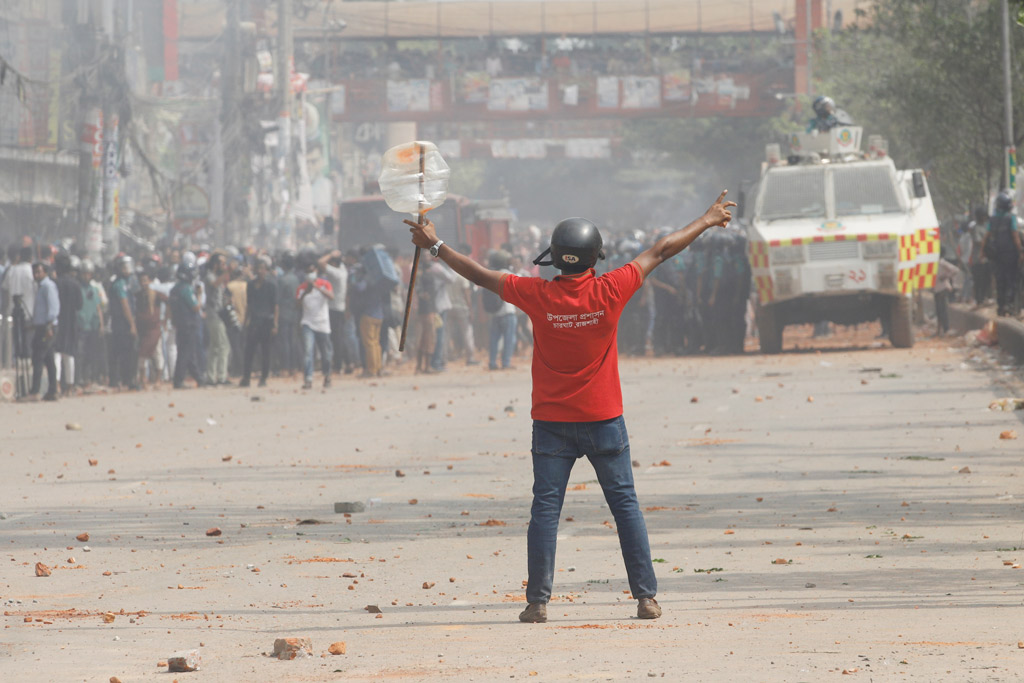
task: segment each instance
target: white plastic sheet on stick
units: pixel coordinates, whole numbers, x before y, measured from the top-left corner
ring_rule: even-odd
[[[390,208],[397,212],[414,214],[440,206],[446,199],[450,170],[436,146],[430,142],[417,141],[396,146],[384,153],[382,160],[382,170],[378,181],[383,197]],[[421,147],[424,155],[423,183],[421,189],[420,159]]]

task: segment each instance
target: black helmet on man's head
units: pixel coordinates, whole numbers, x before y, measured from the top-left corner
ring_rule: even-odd
[[[995,205],[996,209],[1003,212],[1009,212],[1013,207],[1014,201],[1013,196],[1009,190],[1003,190],[996,196]]]
[[[822,118],[826,118],[835,112],[835,104],[831,97],[825,96],[819,96],[814,101],[812,105],[813,110],[818,117]]]
[[[603,242],[600,232],[594,223],[584,218],[575,217],[562,220],[556,225],[551,237],[550,247],[532,262],[537,265],[552,265],[565,273],[581,273],[593,267],[599,259],[604,259]],[[550,253],[551,257],[550,261],[543,261],[544,257]]]

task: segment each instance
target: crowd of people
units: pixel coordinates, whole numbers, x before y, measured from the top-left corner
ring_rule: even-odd
[[[404,361],[415,362],[415,372],[437,373],[454,361],[499,370],[513,368],[514,358],[533,344],[529,319],[514,307],[460,279],[438,259],[421,259],[405,351],[398,351],[412,256],[380,245],[342,250],[308,247],[297,252],[234,248],[137,248],[98,265],[83,257],[75,244],[41,245],[28,238],[8,248],[0,277],[4,324],[0,357],[15,360],[19,397],[50,399],[101,389],[134,390],[169,382],[172,387],[265,384],[270,376],[301,377],[303,389],[312,389],[317,369],[326,388],[337,374],[379,378]],[[626,355],[742,352],[747,329],[750,276],[745,239],[739,231],[709,231],[653,277],[630,302],[624,313],[620,345]],[[530,262],[543,238],[537,228],[479,257],[491,268],[521,275],[551,275]],[[647,233],[633,231],[611,236],[598,272],[625,265],[669,228]],[[478,355],[476,339],[487,338],[486,350]]]
[[[304,389],[313,388],[315,360],[319,360],[325,388],[337,372],[375,378],[386,373],[385,364],[398,358],[395,328],[401,325],[401,276],[392,254],[379,245],[343,253],[337,250],[271,253],[233,248],[189,251],[173,247],[119,255],[101,268],[67,248],[29,244],[10,247],[2,278],[6,355],[14,358],[19,371],[18,394],[48,400],[103,386],[120,390],[136,390],[166,381],[181,389],[190,377],[197,386],[250,385],[255,368],[258,385],[265,385],[272,371],[285,377],[301,373]],[[435,354],[428,371],[444,369],[446,355]],[[449,288],[429,288],[438,300]],[[423,278],[429,284],[435,277],[431,266]],[[475,352],[471,346],[463,353],[473,363]],[[452,316],[453,327],[470,316]],[[455,306],[440,307],[443,314]],[[467,334],[453,336],[465,342]]]
[[[944,236],[943,259],[958,269],[936,288],[960,302],[980,306],[994,302],[998,316],[1020,316],[1024,296],[1024,236],[1013,211],[1014,205],[1013,195],[1005,191],[997,195],[991,217],[985,208],[978,207],[968,214],[955,219],[951,233]]]

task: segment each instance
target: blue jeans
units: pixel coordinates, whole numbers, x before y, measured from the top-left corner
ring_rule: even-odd
[[[528,580],[526,596],[529,603],[550,601],[555,568],[556,537],[560,515],[571,470],[577,459],[586,454],[595,470],[606,500],[614,517],[631,592],[635,599],[655,597],[657,589],[647,531],[635,491],[627,430],[622,416],[608,420],[595,422],[558,422],[534,421],[532,449],[534,474],[533,499],[528,535]]]
[[[512,355],[515,347],[517,322],[515,313],[508,314],[492,316],[490,324],[490,348],[489,365],[490,369],[498,369],[497,359],[499,343],[502,345],[502,368],[510,368]]]
[[[307,382],[312,381],[314,369],[314,341],[320,353],[323,372],[325,378],[330,376],[332,364],[333,349],[329,333],[314,332],[308,325],[301,325],[305,356],[304,377]]]

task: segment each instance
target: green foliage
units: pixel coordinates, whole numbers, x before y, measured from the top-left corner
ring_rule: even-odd
[[[817,74],[822,81],[817,90],[828,93],[869,133],[880,133],[889,140],[890,153],[900,167],[922,167],[929,173],[929,181],[941,209],[960,210],[969,203],[979,204],[1000,184],[1003,155],[1003,88],[1000,3],[996,0],[966,4],[960,0],[875,0],[862,25],[868,27],[820,37]],[[1016,145],[1024,132],[1024,77],[1016,65],[1013,74]],[[1015,53],[1020,56],[1024,42],[1018,38]],[[1024,4],[1017,0],[1014,9],[1024,9]]]

